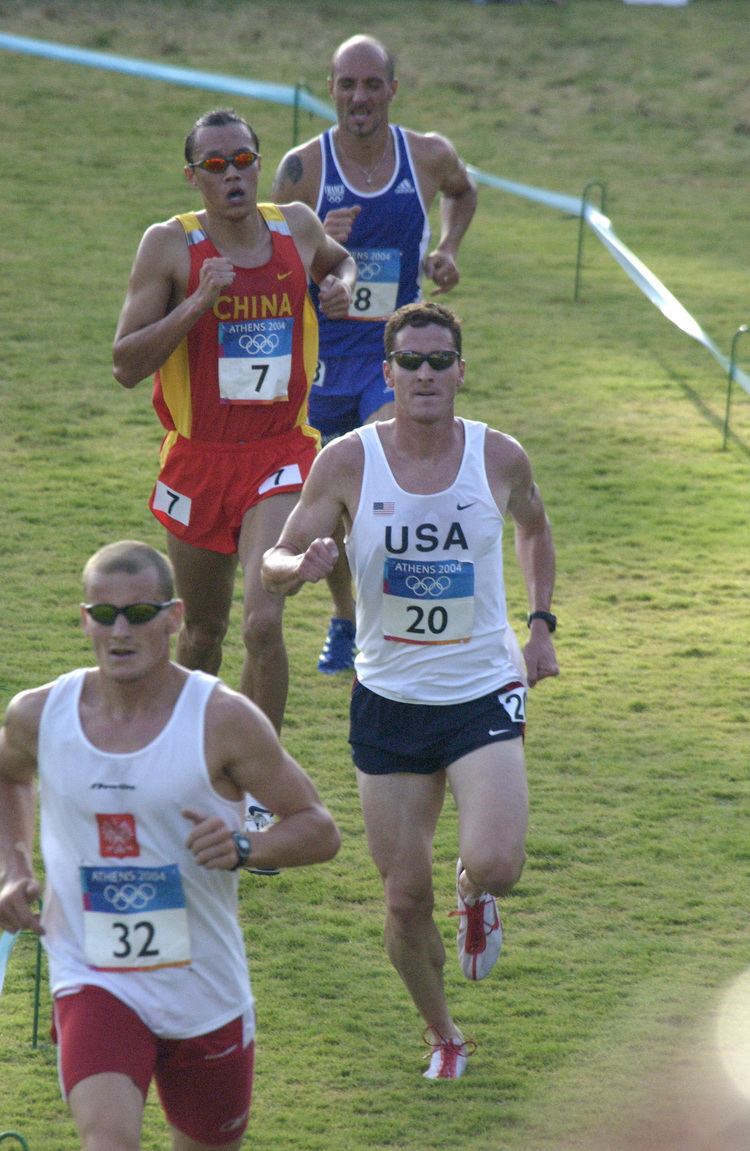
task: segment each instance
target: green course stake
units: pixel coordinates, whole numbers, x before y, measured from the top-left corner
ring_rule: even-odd
[[[581,207],[579,217],[579,228],[574,297],[575,302],[579,301],[580,278],[581,274],[584,236],[584,228],[586,221],[586,209],[589,199],[589,193],[592,188],[600,188],[600,209],[603,215],[606,215],[606,184],[602,181],[594,179],[585,184],[581,197]]]
[[[738,342],[741,336],[748,331],[748,324],[742,324],[736,331],[732,341],[727,387],[726,403],[723,436],[723,442],[722,449],[726,450],[729,432],[731,400],[732,387],[734,381],[736,365],[736,351]]]

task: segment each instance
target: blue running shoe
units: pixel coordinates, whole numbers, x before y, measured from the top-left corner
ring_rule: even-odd
[[[352,670],[354,666],[355,644],[355,624],[347,619],[335,617],[331,619],[327,635],[318,663],[318,671],[327,674],[334,674],[345,671]]]

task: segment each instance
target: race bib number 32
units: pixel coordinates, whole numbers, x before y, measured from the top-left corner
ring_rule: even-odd
[[[91,967],[102,970],[143,971],[190,964],[191,959],[189,934],[184,893],[179,869],[175,864],[156,868],[132,867],[80,867],[82,892],[86,959]]]

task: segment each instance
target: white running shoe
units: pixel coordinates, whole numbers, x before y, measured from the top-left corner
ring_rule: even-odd
[[[262,805],[251,795],[246,796],[248,802],[245,820],[245,832],[254,833],[262,832],[273,823],[274,819],[273,813]],[[246,864],[242,870],[261,876],[271,876],[280,874],[280,868],[257,868]]]
[[[466,1041],[458,1039],[445,1039],[441,1037],[437,1043],[430,1039],[426,1039],[431,1048],[430,1061],[427,1069],[422,1076],[427,1079],[458,1079],[463,1075],[466,1069],[468,1057],[476,1051],[476,1045],[472,1040]]]
[[[262,831],[273,823],[274,818],[273,813],[262,805],[252,796],[248,794],[246,797],[248,802],[245,819],[245,830],[249,833]]]
[[[457,947],[459,962],[464,976],[471,980],[481,980],[488,975],[496,963],[502,949],[503,933],[497,902],[488,892],[474,899],[467,899],[461,893],[458,881],[463,869],[461,858],[457,860],[456,877],[457,909],[449,914],[459,917],[457,936]]]

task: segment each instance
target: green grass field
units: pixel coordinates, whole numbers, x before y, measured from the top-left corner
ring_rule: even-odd
[[[447,806],[434,849],[439,919],[449,952],[448,992],[456,1017],[480,1045],[464,1080],[454,1085],[422,1081],[419,1020],[383,953],[381,885],[367,855],[346,738],[348,683],[314,671],[329,609],[322,589],[306,589],[286,609],[292,683],[284,741],[312,775],[345,834],[340,856],[324,867],[243,884],[242,914],[259,1008],[257,1075],[248,1148],[312,1151],[557,1151],[614,1147],[612,1131],[649,1106],[653,1083],[706,1043],[719,990],[748,964],[748,642],[750,397],[736,390],[730,443],[722,451],[726,375],[709,353],[662,318],[591,235],[586,236],[581,301],[573,301],[578,220],[520,198],[483,188],[475,221],[461,251],[462,283],[449,300],[464,320],[468,370],[461,411],[515,434],[530,451],[557,537],[560,678],[533,692],[527,746],[532,808],[526,872],[505,908],[506,954],[486,984],[468,985],[453,959],[454,812]],[[461,0],[287,0],[281,3],[0,0],[0,31],[238,77],[305,85],[322,100],[330,51],[349,33],[372,31],[397,50],[401,83],[394,115],[410,127],[449,134],[466,160],[487,173],[577,196],[591,178],[607,183],[607,211],[619,236],[670,289],[725,352],[748,314],[747,201],[750,123],[746,0],[692,0],[686,8],[632,7],[615,0],[475,6]],[[0,51],[2,254],[0,285],[0,479],[3,509],[1,706],[16,692],[90,659],[77,623],[80,567],[99,544],[128,535],[163,544],[145,504],[155,474],[159,435],[147,385],[126,393],[111,377],[110,343],[135,249],[145,226],[194,204],[181,176],[181,141],[197,114],[231,102],[257,126],[263,154],[263,194],[293,134],[290,109]],[[34,944],[23,938],[13,955],[0,1005],[0,1131],[20,1130],[32,1151],[65,1151],[78,1145],[57,1088],[54,1050],[31,1045]],[[153,1100],[147,1108],[144,1150],[166,1148],[165,1126]],[[525,605],[507,541],[511,616],[522,631]],[[236,686],[242,657],[235,619],[222,674]],[[323,121],[304,115],[301,136],[321,131]]]

